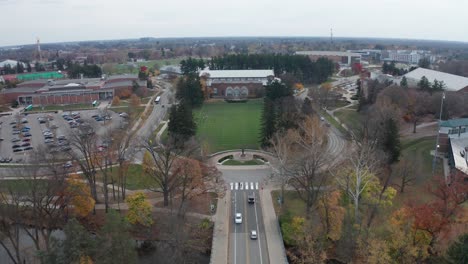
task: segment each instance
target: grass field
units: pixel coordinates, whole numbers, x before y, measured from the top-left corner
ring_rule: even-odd
[[[149,68],[153,67],[156,65],[158,69],[166,65],[179,65],[181,60],[185,59],[185,57],[179,57],[181,58],[164,59],[156,60],[152,60],[141,62],[137,62],[135,63],[138,67],[134,67],[130,65],[126,64],[115,64],[110,73],[115,74],[134,73],[138,73],[139,69],[139,67],[143,66],[145,66]]]
[[[236,166],[249,165],[263,165],[264,163],[262,161],[256,160],[238,161],[240,160],[228,160],[224,162],[223,165],[232,165]]]
[[[198,138],[206,143],[209,147],[209,152],[215,152],[224,150],[244,148],[251,148],[255,149],[259,147],[260,124],[263,100],[250,100],[245,103],[233,103],[219,102],[205,103],[201,109],[195,111],[194,115],[198,126],[197,133]]]
[[[355,130],[357,129],[360,124],[360,115],[357,111],[353,110],[343,109],[344,110],[337,111],[334,113],[337,118],[350,129],[354,131]]]
[[[126,189],[132,190],[136,190],[147,189],[154,186],[154,180],[149,176],[145,173],[144,173],[142,169],[142,165],[137,164],[133,164],[129,166],[129,167],[126,184]],[[118,168],[112,168],[112,173],[114,177],[114,179],[118,179]],[[100,172],[98,172],[97,177],[98,181],[102,181],[102,176]]]

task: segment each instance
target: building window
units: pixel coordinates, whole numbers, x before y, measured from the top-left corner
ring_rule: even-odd
[[[217,88],[213,88],[213,94],[216,95],[218,94],[218,89]]]

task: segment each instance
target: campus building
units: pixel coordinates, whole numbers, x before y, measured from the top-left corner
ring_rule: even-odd
[[[342,66],[350,66],[354,64],[355,63],[360,63],[361,61],[361,54],[359,53],[350,52],[332,51],[298,51],[297,50],[296,55],[304,55],[309,56],[310,59],[314,61],[322,57],[326,58],[339,64]]]
[[[458,92],[459,91],[464,92],[468,92],[468,78],[466,77],[456,75],[442,72],[423,68],[418,68],[404,75],[406,78],[409,86],[412,87],[412,86],[416,87],[421,78],[425,76],[431,84],[435,81],[433,80],[443,81],[445,86],[445,90],[448,91]]]
[[[264,92],[264,86],[266,85],[275,78],[273,70],[204,70],[200,72],[200,77],[205,80],[211,97],[234,99],[250,98],[263,96]]]
[[[107,78],[89,78],[79,79],[45,80],[41,79],[23,82],[17,85],[17,87],[3,90],[2,94],[8,102],[16,100],[21,105],[56,105],[71,104],[90,103],[96,100],[108,100],[112,99],[114,95],[118,95],[122,90],[132,90],[134,82],[137,82],[140,87],[146,88],[146,81],[139,81],[137,75],[121,75],[111,76]]]

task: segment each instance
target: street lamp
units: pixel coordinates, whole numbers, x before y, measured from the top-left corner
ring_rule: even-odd
[[[445,99],[445,93],[442,93],[441,103],[439,116],[438,129],[437,137],[436,142],[435,148],[433,161],[432,168],[432,172],[433,176],[435,172],[436,161],[438,154],[438,148],[440,147],[439,143],[440,127],[441,120],[443,108],[443,103]]]

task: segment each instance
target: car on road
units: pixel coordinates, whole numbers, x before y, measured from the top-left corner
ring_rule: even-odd
[[[13,143],[21,141],[19,138],[14,138],[10,141]]]
[[[249,194],[247,199],[249,204],[251,204],[255,203],[255,198],[254,194]]]
[[[250,234],[250,238],[253,240],[256,240],[258,236],[257,235],[257,231],[255,230],[251,230]]]
[[[240,213],[236,213],[235,216],[235,223],[237,224],[241,224],[242,222],[242,214]]]

